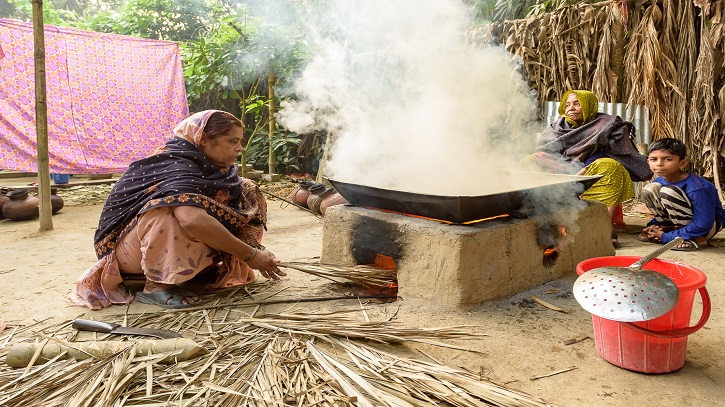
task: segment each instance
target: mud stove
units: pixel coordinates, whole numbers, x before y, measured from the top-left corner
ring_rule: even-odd
[[[505,216],[466,225],[442,223],[438,221],[364,207],[344,205],[329,207],[324,218],[321,262],[347,265],[376,263],[396,268],[398,277],[398,297],[405,299],[416,299],[447,306],[473,305],[510,296],[574,272],[576,265],[584,259],[615,254],[610,237],[610,221],[605,205],[588,202],[574,224],[564,225],[561,232],[555,234],[556,244],[542,244],[541,231],[542,219],[537,219],[536,215],[524,218]]]

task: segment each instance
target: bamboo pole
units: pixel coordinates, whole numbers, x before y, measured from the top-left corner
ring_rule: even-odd
[[[276,82],[276,78],[273,70],[271,68],[268,77],[268,91],[269,127],[269,146],[268,169],[270,176],[276,173],[276,154],[273,147],[272,142],[273,137],[276,125],[276,122],[274,114],[276,109],[274,86]]]
[[[32,0],[32,5],[34,40],[35,91],[36,131],[37,155],[38,181],[40,230],[44,231],[53,229],[52,212],[50,197],[50,184],[47,117],[46,90],[46,75],[45,56],[44,35],[43,4],[42,0]]]
[[[323,148],[323,153],[319,165],[318,171],[316,177],[316,182],[320,183],[323,182],[323,178],[325,173],[325,169],[328,159],[329,152],[332,136],[328,132],[325,144]]]

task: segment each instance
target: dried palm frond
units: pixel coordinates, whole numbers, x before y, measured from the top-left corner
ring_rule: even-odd
[[[440,400],[458,406],[476,405],[482,401],[493,405],[506,406],[548,406],[544,401],[490,382],[482,381],[470,373],[435,363],[402,358],[369,346],[340,340],[336,338],[329,338],[330,343],[345,350],[354,365],[347,365],[348,369],[344,369],[338,364],[334,365],[357,383],[361,380],[368,380],[369,386],[359,386],[365,388],[373,387],[378,395],[378,401],[396,397],[435,401]],[[327,356],[312,343],[308,342],[308,347],[315,349],[318,355]],[[383,390],[390,391],[388,397],[380,397]],[[348,374],[355,369],[355,376]]]
[[[659,39],[658,33],[662,26],[663,16],[658,4],[653,2],[646,8],[641,22],[632,34],[626,58],[626,69],[629,74],[628,81],[630,91],[628,101],[629,106],[641,105],[648,106],[652,131],[659,137],[675,137],[674,129],[668,120],[667,107],[669,103],[667,96],[672,92],[682,95],[675,83],[676,79],[675,68],[670,55],[665,53]]]
[[[507,50],[521,57],[530,86],[538,91],[539,100],[542,104],[547,101],[558,100],[561,94],[568,89],[580,89],[593,88],[593,79],[597,64],[604,66],[609,54],[600,50],[600,45],[603,40],[604,31],[601,27],[606,24],[611,13],[613,2],[608,1],[594,4],[580,3],[569,5],[563,3],[554,11],[525,19],[501,22],[493,24],[492,31],[503,40]],[[616,89],[616,77],[607,77],[607,82],[615,86],[598,86],[597,90],[598,96],[604,100],[615,100],[617,96]],[[600,69],[597,80],[602,85],[603,75],[608,75]]]
[[[616,8],[611,5],[604,28],[602,26],[602,34],[598,49],[598,55],[592,80],[592,91],[597,95],[612,95],[611,101],[615,101],[617,94],[617,76],[613,69],[611,58],[614,41],[612,33],[612,27],[618,23],[615,13]]]
[[[691,124],[687,146],[690,156],[709,157],[711,153],[711,145],[710,140],[711,136],[717,129],[718,112],[712,102],[715,98],[714,89],[715,80],[714,51],[710,34],[710,28],[704,23],[700,30],[700,51],[696,65],[696,72],[689,120]],[[699,162],[693,170],[707,176],[712,167],[708,166],[706,160]]]
[[[390,321],[360,322],[351,316],[355,309],[327,314],[267,314],[254,318],[239,309],[228,309],[223,312],[200,310],[183,313],[162,312],[119,316],[142,326],[155,321],[156,327],[181,325],[182,334],[207,347],[210,352],[196,358],[168,365],[158,363],[167,355],[137,356],[134,342],[130,341],[128,348],[107,358],[80,361],[66,360],[32,367],[26,375],[22,369],[10,369],[0,365],[0,405],[87,406],[179,405],[184,406],[208,405],[223,406],[317,405],[322,406],[356,405],[411,406],[426,404],[519,406],[547,406],[545,402],[526,394],[482,380],[472,375],[442,365],[401,358],[368,345],[354,344],[352,338],[394,343],[412,340],[428,344],[454,347],[437,341],[446,338],[471,338],[483,336],[465,327],[427,328],[404,328]],[[67,324],[51,329],[59,340],[67,340],[75,334]],[[13,338],[10,342],[27,342],[33,339],[31,331]],[[343,353],[324,350],[322,344],[330,344]],[[1,359],[8,350],[0,350]]]
[[[346,280],[367,287],[379,287],[384,288],[397,283],[397,274],[395,270],[387,269],[369,265],[339,265],[320,263],[284,262],[279,264],[280,267],[292,268],[303,272],[325,278],[336,282],[340,279]]]
[[[674,127],[678,136],[686,145],[691,144],[690,137],[688,117],[688,113],[691,108],[691,101],[696,72],[696,64],[697,54],[693,51],[697,49],[697,34],[695,30],[695,23],[694,6],[690,0],[680,0],[677,8],[680,10],[678,23],[679,31],[676,35],[678,39],[676,52],[677,84],[682,92],[682,96],[676,95],[672,104],[674,122]]]

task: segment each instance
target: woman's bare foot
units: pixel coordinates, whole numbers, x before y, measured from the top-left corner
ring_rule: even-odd
[[[152,293],[171,290],[178,289],[180,288],[176,285],[172,284],[167,284],[157,283],[147,279],[143,291],[145,293]],[[181,304],[193,304],[199,301],[199,297],[193,295],[183,297]],[[165,302],[169,305],[173,299],[170,298]]]

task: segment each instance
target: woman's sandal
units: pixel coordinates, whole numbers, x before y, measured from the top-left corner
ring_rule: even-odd
[[[703,248],[694,241],[692,240],[686,240],[683,242],[678,246],[674,247],[670,250],[679,251],[695,251],[700,250]]]
[[[612,233],[611,236],[611,240],[612,244],[615,248],[618,247],[619,243],[618,239],[618,235],[616,233]]]
[[[197,296],[195,294],[179,287],[174,287],[166,290],[147,293],[140,291],[136,293],[136,300],[143,303],[155,305],[168,309],[180,309],[198,306],[202,302],[198,301],[188,304],[183,303],[184,298]]]

